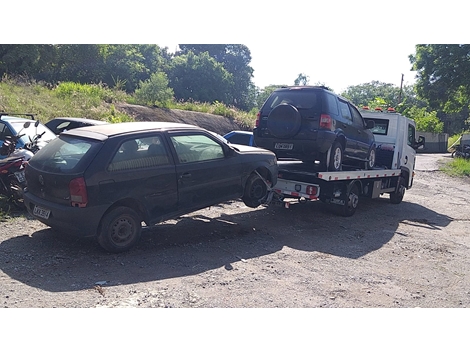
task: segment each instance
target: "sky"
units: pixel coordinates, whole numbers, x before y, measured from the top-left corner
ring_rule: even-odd
[[[301,73],[309,77],[309,84],[313,85],[321,83],[331,88],[337,93],[341,93],[350,86],[377,81],[392,84],[400,88],[403,73],[403,84],[412,85],[415,81],[416,72],[411,70],[412,66],[408,58],[410,54],[415,54],[415,45],[410,43],[397,43],[381,50],[363,50],[360,45],[352,44],[339,46],[331,43],[323,43],[306,47],[293,42],[273,47],[262,42],[246,42],[237,43],[247,45],[252,57],[250,65],[254,70],[252,82],[261,89],[272,84],[294,85],[294,81]],[[168,47],[169,51],[174,52],[177,47],[176,43],[156,43],[161,47]]]
[[[316,0],[298,0],[294,2],[268,2],[248,0],[209,0],[166,2],[150,7],[148,1],[134,0],[126,6],[118,5],[110,1],[83,0],[71,11],[67,8],[57,8],[53,0],[34,1],[24,0],[20,3],[6,2],[1,9],[6,13],[21,13],[21,30],[4,31],[0,39],[4,43],[46,43],[155,44],[175,50],[177,43],[216,44],[244,44],[250,49],[252,59],[250,65],[254,70],[253,83],[261,88],[271,84],[282,84],[291,85],[300,73],[308,75],[310,84],[323,83],[339,94],[351,85],[368,83],[374,80],[399,86],[403,75],[403,84],[414,84],[416,73],[412,71],[408,56],[415,53],[415,44],[468,42],[467,16],[460,1],[448,0],[437,7],[432,1],[423,7],[423,2],[406,0],[383,1],[369,0],[338,0],[331,2]],[[18,28],[17,16],[4,16],[2,23],[3,28]]]

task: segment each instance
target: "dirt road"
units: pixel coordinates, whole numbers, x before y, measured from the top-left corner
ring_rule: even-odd
[[[420,154],[417,158],[417,169],[413,188],[408,191],[400,205],[389,204],[388,196],[374,200],[362,200],[353,218],[343,218],[324,210],[322,203],[293,204],[289,209],[274,207],[252,209],[237,201],[222,204],[144,230],[141,241],[134,250],[119,255],[104,253],[93,240],[78,239],[54,232],[40,223],[21,215],[0,224],[0,307],[470,307],[470,230],[470,183],[466,180],[451,178],[438,171],[437,162],[448,160],[448,155]]]

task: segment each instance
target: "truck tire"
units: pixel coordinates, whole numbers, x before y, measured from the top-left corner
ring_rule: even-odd
[[[269,131],[274,137],[283,138],[288,138],[292,137],[299,131],[301,124],[301,116],[297,108],[292,105],[288,104],[280,104],[273,109],[268,116],[267,123],[267,127]]]
[[[398,181],[397,192],[394,192],[390,193],[390,202],[393,204],[399,204],[403,200],[406,188],[406,186],[405,188],[406,182],[404,178],[400,176]]]
[[[353,215],[355,213],[359,203],[359,190],[356,184],[351,184],[353,185],[346,187],[349,189],[346,193],[346,198],[345,203],[346,204],[338,206],[340,207],[340,215],[344,216],[345,217],[349,217]]]
[[[106,250],[113,253],[120,253],[128,250],[136,244],[140,237],[142,225],[141,224],[141,218],[132,208],[121,206],[113,209],[102,218],[98,237],[98,243]]]
[[[265,183],[256,173],[252,173],[249,177],[245,185],[244,193],[242,199],[245,205],[252,208],[255,208],[262,204],[265,199],[266,199],[268,191]]]

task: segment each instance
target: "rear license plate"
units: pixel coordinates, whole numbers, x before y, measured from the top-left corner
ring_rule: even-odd
[[[18,182],[22,183],[26,181],[25,180],[24,171],[19,171],[14,173],[18,181]]]
[[[291,143],[275,143],[275,149],[286,150],[292,150],[293,148],[293,144]]]
[[[33,215],[37,216],[44,219],[48,219],[50,214],[50,210],[37,206],[35,206],[33,210]]]

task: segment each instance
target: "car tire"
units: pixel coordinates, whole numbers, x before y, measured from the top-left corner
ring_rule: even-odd
[[[268,191],[267,186],[263,179],[257,174],[253,172],[249,177],[245,185],[244,193],[242,199],[245,205],[252,208],[256,208],[263,203],[267,196]]]
[[[140,237],[142,225],[141,224],[141,218],[132,208],[121,206],[113,209],[105,215],[102,219],[98,236],[98,243],[107,251],[114,253],[120,253],[128,250],[136,244]]]
[[[373,145],[369,150],[367,157],[367,161],[365,163],[365,169],[367,170],[371,170],[373,169],[375,165],[376,155],[376,149]]]
[[[267,127],[271,135],[275,137],[282,138],[289,138],[294,136],[299,130],[301,126],[301,116],[297,108],[292,105],[288,104],[280,104],[273,109],[268,116],[267,123]]]
[[[327,165],[327,171],[340,171],[342,170],[342,166],[344,153],[342,145],[337,141],[335,141],[332,146],[330,152],[329,157],[329,161]]]
[[[349,217],[355,214],[357,208],[359,203],[359,190],[356,184],[354,184],[349,187],[348,185],[349,190],[346,193],[345,205],[340,205],[340,215],[341,215],[345,217]]]
[[[393,192],[389,194],[390,196],[390,203],[394,204],[398,204],[401,203],[404,197],[406,189],[406,182],[404,178],[400,176],[398,182],[398,190],[397,192]]]

